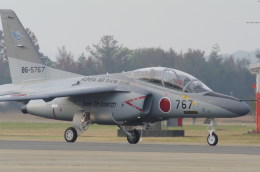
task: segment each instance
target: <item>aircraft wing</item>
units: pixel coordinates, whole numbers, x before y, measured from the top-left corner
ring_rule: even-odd
[[[72,87],[62,89],[47,91],[36,92],[30,93],[15,93],[6,95],[0,95],[0,102],[5,101],[24,101],[29,100],[44,99],[46,100],[55,98],[60,97],[65,97],[81,95],[91,94],[109,92],[118,91],[116,86],[112,86],[106,85],[104,86],[92,86],[76,87],[72,86]]]

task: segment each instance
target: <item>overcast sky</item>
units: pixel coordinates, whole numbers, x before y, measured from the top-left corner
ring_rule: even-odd
[[[76,56],[83,52],[86,53],[85,47],[98,42],[103,35],[113,35],[115,39],[125,46],[131,48],[156,47],[160,47],[164,49],[172,48],[177,51],[185,51],[189,48],[203,50],[208,54],[215,43],[219,44],[222,53],[231,53],[238,50],[252,51],[260,47],[260,24],[247,24],[246,21],[260,21],[260,3],[256,0],[0,0],[0,8],[14,9],[24,26],[30,28],[36,35],[40,44],[40,50],[54,60],[57,53],[57,48],[64,45]]]

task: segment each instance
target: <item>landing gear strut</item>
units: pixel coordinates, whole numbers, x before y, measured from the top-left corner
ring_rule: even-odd
[[[88,112],[84,112],[81,111],[77,112],[76,112],[73,118],[73,127],[69,127],[68,130],[67,128],[64,134],[64,137],[67,142],[74,142],[76,141],[78,136],[87,130],[90,124],[91,124],[90,119],[90,114]]]
[[[215,132],[215,128],[213,128],[217,125],[214,118],[211,118],[210,121],[210,123],[208,127],[209,134],[207,138],[207,141],[210,146],[214,146],[217,145],[218,141],[218,137],[216,133]]]
[[[128,142],[131,144],[137,144],[139,142],[140,138],[140,134],[136,129],[129,131],[126,130],[124,126],[120,125],[117,126],[126,134]]]

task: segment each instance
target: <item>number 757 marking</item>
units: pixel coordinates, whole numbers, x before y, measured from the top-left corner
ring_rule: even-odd
[[[182,109],[188,109],[186,108],[190,109],[192,105],[193,101],[194,100],[181,100],[183,101],[179,100],[176,100],[177,104],[177,108],[176,106],[177,110],[180,106]]]

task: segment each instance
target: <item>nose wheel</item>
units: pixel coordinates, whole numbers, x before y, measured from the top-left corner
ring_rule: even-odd
[[[218,142],[218,137],[216,133],[215,132],[215,126],[217,125],[214,118],[210,118],[212,119],[208,119],[210,120],[210,125],[209,123],[208,130],[209,134],[207,138],[207,141],[210,146],[216,146]]]
[[[218,141],[218,137],[214,132],[210,134],[209,134],[207,138],[207,141],[210,146],[214,146],[217,145]]]

